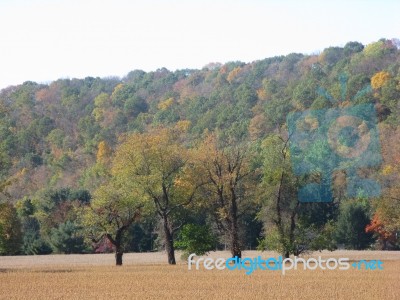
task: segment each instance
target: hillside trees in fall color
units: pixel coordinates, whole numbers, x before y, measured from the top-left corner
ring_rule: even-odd
[[[352,41],[341,47],[329,47],[316,56],[296,53],[248,62],[212,63],[199,70],[187,69],[172,71],[162,68],[149,72],[134,70],[122,78],[111,77],[107,78],[59,79],[46,85],[29,81],[0,90],[0,203],[3,213],[0,228],[2,245],[6,245],[5,238],[9,236],[6,219],[20,224],[21,240],[13,242],[13,247],[2,246],[2,254],[29,254],[101,251],[92,240],[108,239],[117,254],[135,250],[147,251],[167,249],[169,263],[175,263],[174,242],[184,224],[207,226],[217,238],[215,248],[229,248],[233,255],[240,256],[241,251],[261,243],[260,248],[279,250],[283,255],[323,249],[331,249],[344,244],[349,248],[373,248],[400,249],[398,227],[400,161],[399,132],[400,124],[400,51],[396,40],[383,39],[366,45]],[[289,113],[313,110],[323,111],[329,109],[344,110],[350,107],[369,103],[375,107],[382,160],[379,164],[359,169],[355,175],[375,180],[381,187],[380,195],[372,199],[364,199],[361,192],[349,196],[346,192],[349,179],[344,170],[334,171],[331,189],[333,200],[328,204],[298,204],[298,184],[310,178],[293,174],[292,166],[293,152],[282,150],[288,134],[287,117]],[[322,158],[327,145],[310,149],[305,160],[318,156],[325,167],[329,167],[329,161]],[[317,179],[322,170],[314,170],[310,175]],[[362,242],[354,240],[354,236],[363,237]],[[339,232],[350,233],[341,239]],[[310,130],[319,125],[310,123]],[[65,240],[71,247],[62,246]],[[91,240],[86,229],[91,229]]]

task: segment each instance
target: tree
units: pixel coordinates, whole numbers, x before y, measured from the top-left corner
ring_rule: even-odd
[[[375,204],[375,211],[371,221],[364,230],[368,233],[372,233],[378,240],[383,251],[384,250],[400,248],[400,242],[398,234],[400,231],[400,198],[398,197],[400,190],[400,188],[396,185],[398,181],[398,172],[393,172],[394,187],[386,187],[385,192],[382,197],[378,198]]]
[[[390,244],[392,248],[395,244],[396,242],[396,232],[390,231],[387,229],[385,225],[380,216],[380,212],[375,212],[375,213],[370,223],[366,226],[365,231],[367,233],[372,233],[376,234],[377,238],[381,245],[381,249],[383,250],[387,250],[390,246]]]
[[[339,47],[331,47],[324,49],[324,50],[320,56],[321,61],[329,66],[333,66],[339,62],[343,57],[344,51],[344,49]]]
[[[41,237],[40,232],[40,225],[38,221],[35,217],[31,216],[27,216],[22,218],[23,243],[22,246],[22,253],[26,255],[34,255],[47,254],[52,253],[52,249],[50,245]]]
[[[101,141],[98,145],[98,149],[96,157],[97,162],[106,164],[109,160],[112,153],[112,150],[105,141]]]
[[[203,205],[206,206],[216,222],[218,228],[223,234],[227,235],[229,248],[233,257],[237,257],[241,258],[242,250],[242,244],[240,238],[240,233],[239,222],[240,216],[254,204],[252,196],[255,188],[255,183],[250,166],[250,151],[247,145],[243,144],[237,144],[232,141],[219,143],[216,134],[209,134],[193,153],[197,180],[200,183],[204,184],[201,189],[202,193]]]
[[[90,202],[91,196],[89,192],[85,190],[73,190],[69,188],[63,188],[55,190],[47,190],[39,199],[35,208],[37,210],[34,215],[40,223],[40,227],[41,235],[50,242],[53,229],[58,228],[60,224],[66,223],[69,221],[73,223],[77,220],[77,212]]]
[[[333,241],[335,227],[334,222],[337,216],[338,205],[337,201],[319,202],[325,200],[332,190],[332,185],[324,183],[324,172],[328,172],[332,167],[324,162],[326,148],[322,145],[315,145],[309,148],[305,155],[297,155],[294,142],[289,152],[288,145],[291,141],[290,137],[284,138],[280,135],[271,135],[262,143],[264,162],[263,167],[264,207],[263,214],[265,226],[265,239],[259,248],[268,248],[279,252],[287,258],[291,254],[298,255],[305,252],[326,249],[333,250],[337,246]],[[304,162],[311,162],[312,168],[308,174],[295,174],[294,170],[295,166],[300,160]],[[321,184],[320,188],[308,191],[306,187],[310,180]]]
[[[364,45],[358,42],[352,41],[354,42],[348,42],[344,47],[344,54],[347,56],[349,56],[355,53],[361,52],[364,48]]]
[[[21,226],[20,222],[18,218],[17,211],[11,203],[0,203],[0,255],[12,255],[19,254],[21,250],[22,241]]]
[[[129,117],[136,117],[142,112],[144,112],[148,109],[147,104],[143,98],[136,96],[132,96],[125,100],[124,109],[125,114]]]
[[[192,252],[199,256],[203,255],[215,248],[216,239],[211,232],[211,227],[207,225],[187,224],[182,227],[178,241],[176,243],[177,248],[184,250],[184,257],[188,257]]]
[[[349,200],[348,202],[344,203],[341,208],[337,223],[336,240],[339,244],[344,244],[345,247],[351,249],[362,250],[367,248],[373,243],[372,233],[364,231],[365,229],[370,222],[371,221],[368,215],[367,209],[366,205],[356,200]]]
[[[113,173],[121,180],[125,182],[129,180],[135,183],[134,189],[142,196],[151,211],[158,215],[162,223],[165,246],[167,252],[169,264],[176,264],[174,245],[174,234],[183,224],[177,224],[177,220],[174,219],[174,215],[178,210],[188,206],[194,199],[197,186],[187,184],[187,179],[191,176],[190,168],[188,164],[188,153],[181,138],[181,132],[173,129],[160,128],[147,133],[129,135],[116,151],[116,155],[114,160]]]
[[[112,177],[110,181],[102,185],[95,191],[93,200],[88,208],[86,206],[82,212],[82,223],[85,229],[86,235],[92,243],[98,244],[105,238],[112,244],[115,250],[116,265],[121,267],[124,250],[124,235],[133,223],[139,219],[141,214],[142,204],[136,190],[131,188],[132,184],[127,181],[120,181],[120,178]]]
[[[372,88],[376,90],[380,88],[386,84],[386,82],[390,79],[390,75],[388,72],[382,71],[377,73],[371,78],[371,84]]]
[[[383,223],[384,223],[387,230],[391,232],[400,232],[400,199],[398,196],[400,191],[399,187],[391,189],[387,196],[383,198],[378,209],[379,213]]]
[[[52,228],[50,235],[50,242],[53,249],[55,253],[61,253],[68,254],[77,253],[81,253],[85,252],[84,237],[81,232],[82,227],[74,222],[68,220],[67,222],[59,224],[57,228]]]
[[[272,135],[263,142],[263,153],[264,157],[263,174],[263,187],[265,187],[264,201],[265,213],[265,225],[266,243],[269,247],[282,253],[283,256],[287,258],[291,254],[298,255],[304,250],[303,246],[298,241],[296,236],[297,222],[300,205],[297,195],[298,180],[293,174],[289,159],[290,157],[288,146],[289,139],[284,139],[280,136],[276,135]]]
[[[52,252],[51,247],[47,243],[41,236],[40,231],[40,224],[38,220],[34,215],[36,211],[36,207],[30,198],[25,197],[16,203],[16,207],[17,213],[21,223],[21,227],[23,236],[21,249],[23,254],[29,255],[44,254],[48,254]]]
[[[104,112],[108,109],[110,108],[110,99],[109,95],[105,93],[100,93],[94,100],[95,107],[93,110],[92,114],[97,122],[99,122],[103,121],[104,117]]]

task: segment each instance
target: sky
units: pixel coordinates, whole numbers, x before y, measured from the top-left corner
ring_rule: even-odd
[[[301,1],[289,0],[204,0],[200,1],[182,0],[9,0],[0,0],[0,89],[29,80],[44,83],[63,78],[105,77],[114,76],[122,77],[132,70],[137,69],[152,71],[164,67],[170,70],[193,68],[199,69],[211,62],[222,62],[237,61],[248,62],[278,55],[285,55],[294,52],[308,54],[318,53],[330,46],[343,46],[350,41],[359,41],[365,45],[383,38],[400,38],[400,0],[341,0],[329,1],[305,0]]]

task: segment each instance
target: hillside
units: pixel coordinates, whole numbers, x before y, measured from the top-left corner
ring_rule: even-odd
[[[118,146],[126,140],[127,134],[146,134],[166,128],[185,127],[184,144],[189,148],[204,140],[207,134],[216,132],[220,138],[233,141],[234,146],[245,142],[255,149],[248,167],[257,174],[245,186],[252,184],[265,187],[266,194],[254,196],[254,207],[243,215],[244,233],[239,234],[244,248],[255,247],[271,227],[271,218],[276,212],[261,214],[269,204],[261,198],[272,197],[269,189],[277,186],[273,176],[268,179],[265,169],[275,169],[264,156],[275,135],[287,138],[287,117],[289,113],[373,104],[376,109],[382,162],[371,170],[362,170],[380,183],[382,192],[364,208],[366,220],[360,231],[364,231],[366,224],[375,225],[368,241],[358,248],[372,247],[373,243],[393,248],[399,247],[399,240],[393,240],[400,224],[396,211],[400,211],[399,190],[400,138],[400,50],[395,41],[383,39],[365,46],[357,42],[349,42],[343,47],[331,47],[316,55],[291,54],[247,63],[233,62],[224,64],[212,63],[199,70],[178,70],[173,72],[163,68],[150,73],[135,69],[123,78],[59,79],[49,84],[29,82],[3,89],[0,93],[0,157],[1,201],[14,204],[24,233],[23,253],[61,252],[55,245],[55,230],[60,230],[60,224],[75,223],[74,232],[79,230],[79,217],[71,207],[87,204],[109,175],[99,164],[102,160],[114,159]],[[318,219],[313,215],[301,214],[301,205],[296,215],[305,227],[326,233],[330,227],[338,229],[342,204],[363,197],[338,196],[334,191],[334,205],[317,208],[326,217]],[[126,249],[133,251],[150,250],[158,240],[156,214],[150,213],[146,221],[138,222],[133,229],[135,238]],[[217,233],[219,225],[203,206],[189,222],[202,224],[204,219]],[[226,232],[219,235],[219,245],[227,244]],[[185,219],[186,211],[175,214],[173,220]],[[71,252],[89,251],[87,246],[83,247]],[[40,246],[32,244],[41,239]],[[9,250],[2,253],[21,253]],[[336,176],[336,180],[340,186],[340,176]],[[334,244],[347,244],[345,240]],[[281,167],[275,161],[277,170]]]

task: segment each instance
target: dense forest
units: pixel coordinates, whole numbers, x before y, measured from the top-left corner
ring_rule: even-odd
[[[382,39],[367,45],[351,41],[343,47],[329,47],[319,54],[305,55],[296,53],[250,62],[211,63],[200,70],[186,69],[172,72],[164,68],[151,72],[134,70],[122,78],[59,79],[49,84],[26,82],[0,91],[0,255],[116,252],[116,264],[122,264],[122,253],[132,251],[138,252],[166,250],[169,264],[175,264],[175,249],[201,254],[214,249],[229,249],[233,256],[240,256],[244,249],[274,249],[286,256],[324,249],[399,249],[400,214],[400,44],[397,40]],[[346,193],[351,176],[341,169],[331,171],[330,188],[331,199],[313,202],[301,201],[298,191],[310,177],[320,179],[322,171],[315,167],[310,174],[298,174],[293,164],[296,155],[293,151],[287,118],[290,113],[355,107],[370,103],[376,111],[381,161],[377,164],[365,165],[357,171],[357,176],[372,178],[379,183],[380,191],[372,196],[361,188],[352,193]],[[329,145],[325,143],[310,150],[314,156],[323,159]],[[313,127],[312,120],[305,125]]]

